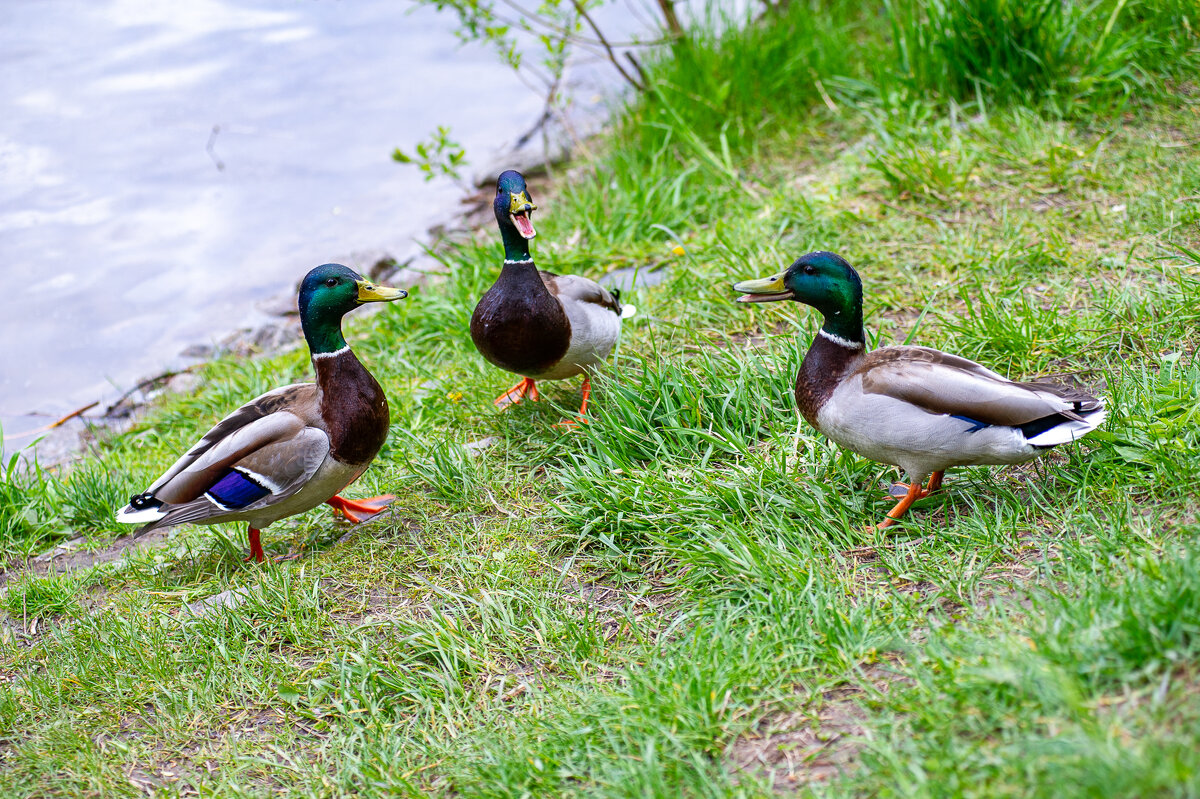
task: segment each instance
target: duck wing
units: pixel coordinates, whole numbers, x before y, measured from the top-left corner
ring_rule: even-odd
[[[866,355],[856,371],[861,375],[864,393],[885,395],[917,406],[931,413],[959,416],[982,424],[1021,427],[1053,417],[1061,420],[1083,422],[1085,416],[1104,409],[1102,401],[1079,390],[1059,384],[1014,382],[972,361],[929,348],[909,346],[881,348]]]
[[[224,460],[230,455],[235,458],[253,449],[253,440],[262,437],[269,440],[268,430],[274,425],[257,428],[253,435],[237,435],[245,427],[284,410],[293,409],[313,423],[319,420],[319,399],[315,383],[293,384],[269,391],[246,403],[225,417],[211,429],[150,486],[147,493],[155,494],[183,472],[196,465],[202,458],[207,462]],[[287,424],[288,420],[283,416],[273,424]],[[213,454],[214,448],[220,448],[220,454]]]
[[[149,522],[138,534],[153,528],[212,518],[229,513],[265,507],[294,494],[314,474],[330,451],[329,439],[320,422],[319,403],[316,384],[296,384],[266,393],[233,412],[210,430],[142,495],[132,498],[130,504],[118,514],[118,521],[129,523]]]
[[[622,315],[622,307],[619,301],[619,292],[611,292],[589,278],[575,275],[560,275],[542,270],[538,273],[551,294],[564,304],[570,302],[595,304],[608,309],[620,316]]]

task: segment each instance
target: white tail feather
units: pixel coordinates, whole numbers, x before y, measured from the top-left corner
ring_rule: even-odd
[[[127,506],[119,511],[116,516],[116,522],[126,524],[141,524],[156,521],[162,518],[166,515],[165,511],[157,508],[146,508],[139,510],[135,510]]]
[[[627,319],[633,317],[637,312],[636,307],[630,304],[623,304],[622,306],[621,319]]]
[[[1106,410],[1103,407],[1087,415],[1082,421],[1071,420],[1055,426],[1029,439],[1028,443],[1035,446],[1046,447],[1068,443],[1082,437],[1102,424],[1106,417]]]

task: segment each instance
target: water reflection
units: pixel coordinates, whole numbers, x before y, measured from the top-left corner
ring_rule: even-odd
[[[253,301],[274,294],[316,264],[374,248],[402,254],[428,225],[452,207],[458,192],[450,185],[427,184],[389,160],[393,145],[409,147],[437,124],[448,124],[477,161],[515,138],[540,111],[542,100],[482,48],[459,49],[446,18],[397,2],[207,0],[167,3],[132,0],[7,0],[0,7],[0,253],[5,285],[0,304],[0,417],[7,435],[30,429],[176,362],[186,344],[214,341],[241,324],[254,323]]]

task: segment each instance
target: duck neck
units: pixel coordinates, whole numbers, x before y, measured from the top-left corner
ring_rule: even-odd
[[[349,349],[341,330],[341,316],[331,319],[327,315],[312,311],[310,308],[304,308],[301,314],[301,324],[306,342],[314,359],[319,355],[326,355]]]
[[[853,371],[866,352],[861,308],[861,304],[835,313],[826,313],[824,322],[805,356],[795,382],[795,396],[799,410],[809,423],[820,429],[817,419],[818,413],[844,378]]]
[[[380,385],[352,352],[341,331],[341,315],[325,308],[304,304],[301,310],[301,325],[310,350],[319,396],[319,410],[329,438],[331,456],[342,463],[357,465],[369,462],[381,447],[388,429],[389,415],[386,398]]]
[[[833,309],[823,309],[824,319],[819,335],[849,350],[865,351],[865,342],[861,296]]]
[[[532,265],[532,258],[529,248],[529,240],[520,234],[511,222],[504,220],[499,225],[504,247],[506,265],[510,263],[528,262]]]
[[[380,449],[386,437],[389,423],[389,411],[386,397],[379,383],[362,364],[347,345],[333,352],[313,353],[312,358],[320,399],[320,413],[329,437],[331,457],[340,462],[355,465],[367,464]]]
[[[521,290],[536,296],[549,295],[530,253],[528,240],[523,237],[509,224],[501,224],[501,231],[504,243],[505,257],[503,268],[498,282],[508,287],[508,290]]]

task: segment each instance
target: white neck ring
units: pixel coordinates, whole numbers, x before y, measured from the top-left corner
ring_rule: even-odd
[[[326,353],[312,353],[311,357],[313,361],[329,358],[336,357],[350,351],[349,344],[335,351]]]
[[[832,342],[844,348],[852,350],[862,349],[864,345],[860,342],[854,342],[836,335],[827,331],[822,327],[818,332],[819,335]]]

